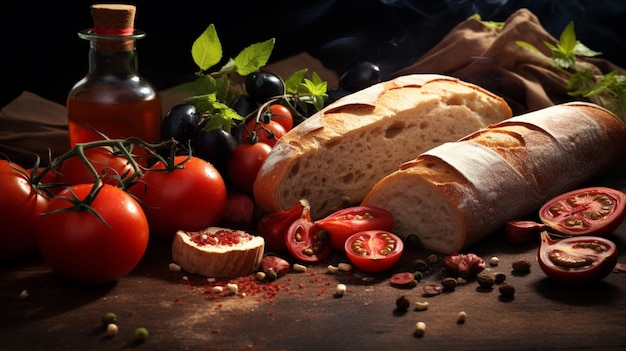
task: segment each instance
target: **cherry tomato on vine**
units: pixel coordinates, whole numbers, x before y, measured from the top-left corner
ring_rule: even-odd
[[[246,143],[252,144],[258,142],[262,142],[271,146],[272,147],[276,144],[277,140],[281,138],[286,132],[285,128],[281,124],[274,120],[271,120],[266,123],[254,120],[252,120],[246,123],[246,127],[242,129],[242,140]]]
[[[327,240],[317,226],[312,222],[310,212],[310,206],[306,200],[302,200],[304,206],[299,218],[294,221],[288,228],[286,236],[286,245],[289,252],[293,257],[300,261],[307,262],[315,262],[322,261],[330,255],[331,248]]]
[[[82,284],[97,284],[115,281],[134,269],[145,253],[149,237],[148,222],[139,204],[130,195],[119,188],[106,184],[100,189],[90,206],[97,215],[80,207],[76,207],[67,199],[75,195],[77,199],[84,200],[92,188],[92,184],[80,184],[61,191],[49,203],[38,222],[36,233],[38,246],[43,258],[58,275],[65,279]]]
[[[609,275],[617,263],[618,259],[618,251],[616,245],[611,241],[602,237],[590,236],[576,236],[563,239],[552,239],[546,230],[541,235],[541,245],[538,251],[538,261],[541,268],[549,279],[559,283],[571,285],[577,285],[586,284],[598,281]]]
[[[23,167],[5,160],[0,160],[0,222],[3,226],[0,230],[0,260],[12,260],[33,253],[37,250],[35,229],[41,213],[47,205],[48,198],[40,194],[34,189],[29,180],[27,171]]]
[[[395,265],[399,260],[404,250],[404,245],[401,239],[391,232],[380,230],[368,230],[351,235],[346,241],[344,246],[347,257],[357,268],[367,272],[381,272],[389,269]]]
[[[271,120],[275,121],[282,125],[286,131],[292,130],[294,122],[293,116],[290,110],[286,106],[279,104],[272,104],[268,106],[268,110],[270,114]]]
[[[105,184],[110,184],[115,186],[119,184],[119,177],[124,178],[134,174],[134,169],[130,161],[125,157],[114,152],[113,147],[97,147],[85,149],[84,154],[96,171],[98,175]],[[72,156],[62,162],[57,179],[58,182],[69,185],[86,184],[94,183],[95,179],[82,159],[77,156]]]
[[[128,189],[140,202],[148,220],[151,235],[172,240],[177,230],[194,231],[201,230],[219,223],[226,209],[228,199],[226,186],[224,180],[214,166],[203,160],[194,156],[176,156],[173,161],[177,166],[172,169],[168,168],[162,162],[158,162],[145,172],[142,180]]]
[[[260,142],[252,144],[244,143],[237,145],[233,154],[228,162],[228,171],[229,177],[233,184],[240,189],[248,192],[252,191],[253,185],[259,171],[263,163],[273,148],[270,145]]]
[[[257,231],[265,240],[267,249],[270,251],[284,251],[287,249],[286,240],[287,231],[293,222],[300,218],[307,202],[300,201],[290,209],[285,211],[274,212],[266,214],[259,219],[257,223]]]
[[[330,236],[330,244],[332,248],[343,251],[345,248],[345,242],[349,236],[358,232],[369,230],[378,230],[391,231],[394,223],[393,214],[388,211],[381,208],[370,206],[355,206],[336,211],[328,216],[315,222],[319,228],[328,232]]]
[[[542,206],[539,212],[539,216],[542,222],[558,233],[566,235],[605,235],[611,233],[623,222],[626,215],[626,194],[618,190],[604,187],[590,187],[567,192],[554,198]]]

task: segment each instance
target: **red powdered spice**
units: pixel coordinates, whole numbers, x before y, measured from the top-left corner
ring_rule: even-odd
[[[189,232],[187,233],[193,242],[200,246],[211,245],[217,245],[230,246],[239,244],[243,239],[248,240],[252,239],[250,235],[240,231],[228,230],[219,230],[215,232],[211,232],[208,230],[203,230],[196,232]]]

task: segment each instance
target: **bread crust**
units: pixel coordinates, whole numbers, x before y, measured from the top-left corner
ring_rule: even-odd
[[[382,207],[393,213],[396,220],[393,231],[403,237],[413,234],[418,235],[424,247],[446,254],[455,253],[483,239],[503,226],[507,220],[522,218],[530,214],[551,198],[581,185],[603,171],[624,163],[626,159],[626,126],[611,112],[594,104],[577,102],[550,107],[518,116],[480,130],[456,142],[446,143],[422,154],[414,160],[403,164],[400,169],[379,181],[365,198],[362,204]],[[397,198],[391,200],[389,194],[395,194]]]
[[[401,77],[375,85],[340,99],[306,120],[279,139],[257,175],[253,190],[255,201],[260,207],[270,211],[283,211],[289,209],[303,197],[311,203],[312,219],[320,218],[341,207],[360,202],[375,183],[381,178],[396,169],[404,162],[429,149],[446,141],[456,140],[478,129],[511,117],[511,110],[503,99],[477,86],[448,76],[428,74],[415,74]]]
[[[210,227],[202,231],[193,232],[178,231],[173,238],[172,247],[172,259],[186,272],[213,278],[233,278],[247,275],[253,273],[259,268],[264,252],[265,242],[262,237],[252,235],[243,231],[217,227]],[[238,243],[234,244],[201,244],[196,241],[198,235],[204,234],[208,236],[219,237],[223,232],[226,237],[239,237]]]

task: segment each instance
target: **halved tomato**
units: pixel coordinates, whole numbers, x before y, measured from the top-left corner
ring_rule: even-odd
[[[539,214],[541,221],[550,227],[555,232],[566,235],[604,235],[613,232],[623,221],[626,215],[626,194],[618,190],[604,187],[589,187],[568,192],[560,195],[549,201],[541,207]]]
[[[286,237],[286,245],[288,250],[293,257],[304,262],[317,262],[322,260],[329,256],[331,249],[327,240],[324,236],[322,231],[312,222],[310,212],[310,205],[305,200],[301,216],[290,225]]]
[[[605,278],[617,264],[618,252],[616,245],[610,240],[595,236],[576,236],[559,240],[551,238],[547,231],[542,231],[541,236],[541,245],[538,252],[538,261],[541,268],[550,279],[559,283],[571,285],[577,285],[591,283]]]
[[[351,235],[362,231],[371,230],[380,230],[389,231],[393,228],[394,218],[392,213],[381,208],[370,206],[355,206],[339,210],[322,219],[314,222],[319,228],[328,232],[330,236],[329,240],[332,248],[343,251],[346,240]]]
[[[382,230],[370,230],[353,234],[346,240],[344,248],[348,258],[355,267],[367,272],[381,272],[389,269],[395,265],[399,260],[404,250],[404,245],[401,239],[396,235],[390,232]]]

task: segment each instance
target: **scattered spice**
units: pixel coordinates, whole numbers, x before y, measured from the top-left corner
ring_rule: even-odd
[[[243,240],[253,240],[251,235],[241,231],[227,230],[220,230],[213,232],[205,229],[197,232],[187,232],[187,234],[191,240],[199,246],[204,246],[209,245],[214,246],[218,245],[229,246],[233,246],[239,244]]]
[[[342,297],[345,293],[347,289],[346,285],[341,283],[336,286],[335,296],[338,297]]]
[[[489,262],[492,267],[494,267],[498,265],[499,263],[499,258],[495,256],[491,257],[491,258]]]
[[[465,311],[460,311],[457,316],[457,323],[460,324],[464,324],[466,320],[467,315]]]
[[[139,342],[143,342],[148,338],[149,334],[148,330],[147,329],[143,327],[140,327],[136,329],[134,334],[135,336],[135,340]]]
[[[29,292],[26,290],[22,290],[19,295],[19,299],[25,299],[29,297]]]
[[[426,296],[433,296],[437,295],[441,293],[443,289],[441,285],[435,284],[427,284],[423,286],[423,295]]]
[[[343,271],[348,272],[352,270],[352,266],[348,263],[339,263],[337,267],[338,267],[339,270]]]
[[[506,275],[503,273],[496,273],[494,277],[495,278],[495,282],[496,284],[500,284],[504,282],[506,279]]]
[[[531,263],[526,260],[518,260],[512,263],[513,272],[517,274],[526,274],[530,273]]]
[[[514,286],[508,283],[504,283],[500,285],[499,290],[501,296],[505,298],[511,298],[513,297],[515,293],[515,289]]]
[[[404,295],[402,295],[396,299],[395,303],[398,310],[405,311],[409,308],[411,304],[408,298]]]
[[[442,280],[442,285],[445,290],[450,291],[454,290],[458,284],[456,279],[452,277],[447,277]]]
[[[478,283],[482,288],[491,289],[495,282],[495,278],[490,274],[482,273],[477,276],[477,281]]]
[[[421,259],[416,259],[412,261],[412,266],[414,270],[422,272],[427,270],[428,268],[428,264],[425,260]]]
[[[119,320],[117,315],[115,313],[111,312],[106,312],[108,313],[103,314],[101,318],[103,325],[107,326],[110,324],[117,324]]]
[[[415,326],[415,330],[414,334],[419,337],[422,337],[425,333],[426,328],[426,324],[425,323],[420,321],[421,322],[417,322]]]
[[[292,267],[295,272],[306,272],[307,268],[307,267],[303,265],[298,263],[294,263]]]
[[[106,336],[108,337],[112,337],[118,334],[118,327],[117,325],[113,323],[109,323],[106,328]]]
[[[414,303],[415,310],[422,311],[427,310],[429,306],[429,302],[427,301],[418,301]]]
[[[181,266],[175,263],[170,263],[168,267],[169,271],[172,272],[180,272],[182,270]]]

